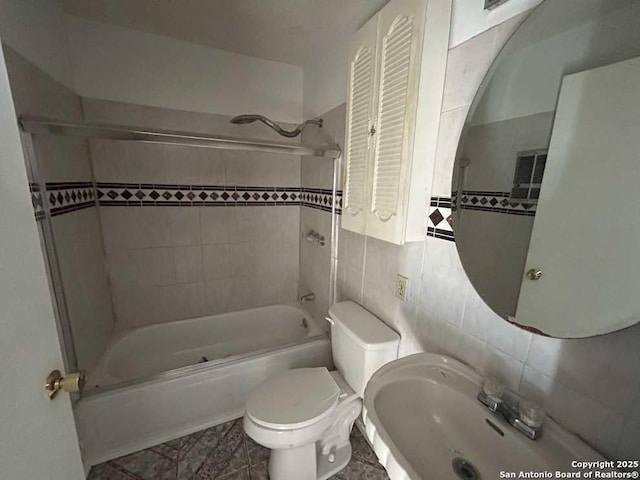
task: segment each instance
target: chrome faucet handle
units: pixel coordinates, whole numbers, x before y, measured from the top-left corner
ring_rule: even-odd
[[[541,422],[538,426],[529,424],[520,416],[517,406],[513,406],[508,402],[494,395],[488,394],[481,390],[477,395],[477,399],[493,413],[502,415],[507,422],[517,430],[532,440],[538,439],[542,432],[542,427]]]
[[[299,298],[299,302],[303,303],[304,302],[310,302],[315,300],[315,293],[311,292],[304,295],[303,295]]]
[[[504,403],[503,399],[493,395],[487,394],[483,391],[479,391],[477,398],[483,404],[491,411],[495,413],[499,411]]]

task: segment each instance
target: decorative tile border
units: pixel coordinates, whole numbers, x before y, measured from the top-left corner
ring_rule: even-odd
[[[334,202],[332,190],[325,189],[303,188],[301,196],[301,205],[304,206],[325,211],[330,213]],[[342,206],[342,191],[337,189],[335,200],[335,209],[337,214],[341,214]]]
[[[137,184],[132,183],[97,183],[96,187],[99,206],[262,206],[301,205],[324,211],[331,212],[332,208],[333,196],[332,190],[295,187],[218,186],[212,185]],[[335,200],[337,213],[341,214],[342,198],[342,192],[338,191]]]
[[[94,186],[92,182],[52,182],[46,184],[46,196],[52,216],[55,216],[91,207],[96,205]]]
[[[45,200],[53,216],[71,212],[97,205],[104,206],[275,206],[288,205],[303,206],[331,213],[334,202],[336,214],[341,214],[342,204],[342,191],[338,190],[334,199],[332,190],[324,189],[293,187],[212,186],[200,185],[149,184],[127,183],[54,182],[46,184],[44,195],[37,183],[29,184],[36,221],[45,218]]]
[[[455,241],[452,226],[452,201],[451,197],[441,197],[437,196],[431,198],[427,219],[427,236],[429,236],[450,241]]]
[[[45,203],[46,201],[52,216],[55,216],[80,210],[91,207],[96,205],[95,192],[93,182],[50,182],[45,184],[45,191],[42,192],[39,184],[30,181],[29,186],[34,214],[36,221],[41,221],[46,217]]]
[[[30,182],[29,186],[31,197],[32,204],[36,221],[39,221],[45,218],[44,202],[44,198],[41,191],[39,183]]]
[[[463,190],[459,203],[459,207],[463,209],[515,215],[530,216],[535,216],[537,204],[533,203],[524,203],[510,200],[510,192],[484,191]],[[452,192],[454,208],[458,206],[457,192]]]

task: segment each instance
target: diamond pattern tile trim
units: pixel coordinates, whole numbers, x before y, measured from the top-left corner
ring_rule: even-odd
[[[535,216],[536,210],[536,203],[526,203],[510,200],[510,192],[463,190],[458,203],[458,192],[453,191],[451,202],[454,208],[459,208],[463,209],[524,216]]]
[[[45,184],[45,192],[42,192],[40,186],[35,183],[30,183],[30,187],[32,202],[36,219],[41,221],[45,216],[48,207],[51,216],[55,216],[91,207],[96,205],[95,191],[93,182],[50,182]]]
[[[300,205],[329,212],[331,212],[335,202],[335,210],[337,214],[341,214],[342,202],[342,191],[336,191],[335,200],[332,190],[295,187],[265,187],[185,185],[115,183],[96,183],[97,197],[100,206],[243,206],[252,205],[257,206]]]
[[[449,197],[432,197],[428,211],[427,220],[427,236],[433,237],[449,241],[454,241],[454,235],[452,225],[452,199]]]

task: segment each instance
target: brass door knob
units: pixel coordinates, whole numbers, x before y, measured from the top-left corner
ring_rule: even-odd
[[[534,269],[531,269],[526,272],[526,276],[529,280],[533,280],[534,281],[539,280],[542,276],[543,273],[542,270],[536,268],[532,268]]]
[[[86,382],[86,373],[83,371],[68,374],[64,378],[59,370],[54,370],[47,377],[45,385],[45,390],[50,399],[54,398],[60,390],[62,390],[69,393],[82,391]]]

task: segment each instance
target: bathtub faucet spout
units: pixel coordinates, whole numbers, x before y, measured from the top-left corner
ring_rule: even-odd
[[[312,292],[301,296],[299,299],[299,300],[301,303],[314,301],[315,299],[315,293]]]

